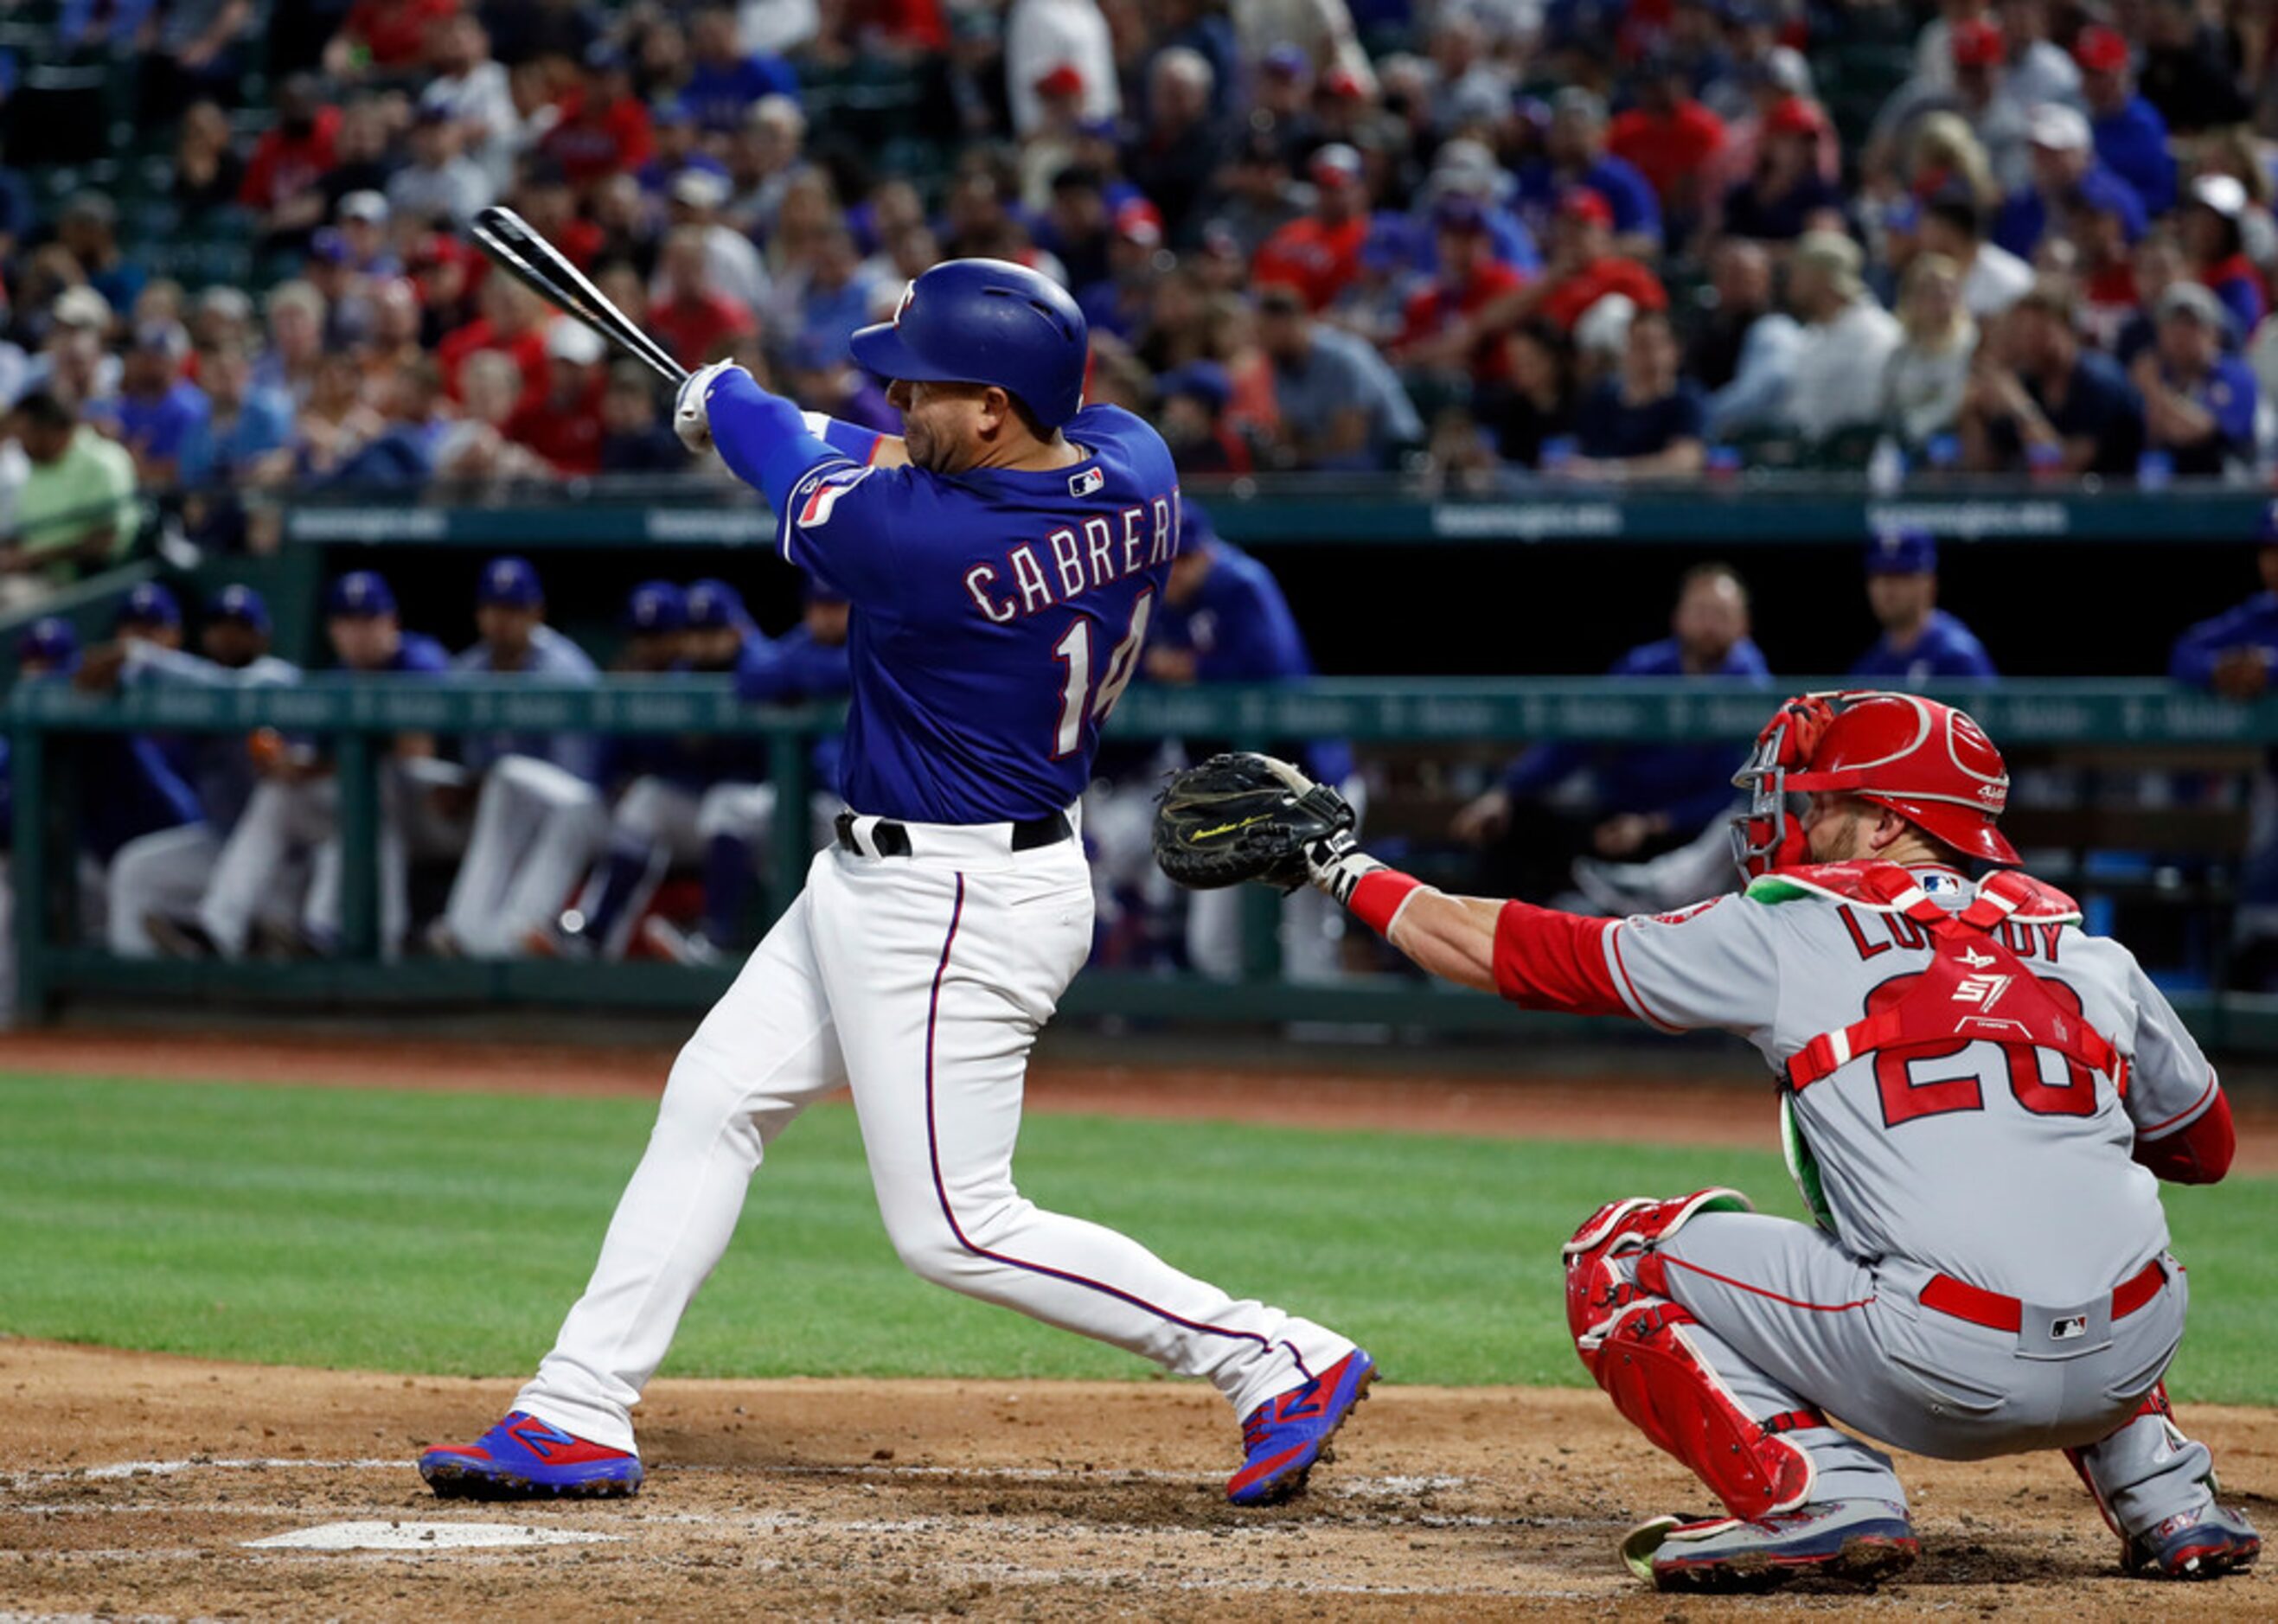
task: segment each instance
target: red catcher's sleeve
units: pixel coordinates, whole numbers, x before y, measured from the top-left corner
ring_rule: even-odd
[[[1494,949],[1494,972],[1498,992],[1505,999],[1526,1008],[1594,1015],[1628,1015],[1632,1012],[1621,997],[1608,962],[1604,936],[1618,921],[1580,916],[1514,901],[1505,903],[1498,917]]]
[[[2236,1133],[2227,1097],[2218,1090],[2211,1105],[2186,1128],[2152,1141],[2137,1141],[2132,1158],[2165,1181],[2184,1184],[2211,1184],[2220,1181],[2228,1172],[2236,1150]]]

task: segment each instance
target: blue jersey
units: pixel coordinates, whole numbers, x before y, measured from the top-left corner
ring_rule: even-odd
[[[978,469],[951,477],[913,468],[865,468],[807,431],[796,408],[730,371],[710,391],[711,425],[725,461],[777,507],[783,556],[837,588],[852,604],[849,654],[852,681],[841,789],[856,812],[915,821],[959,825],[1037,819],[1071,804],[1088,784],[1101,725],[1133,675],[1179,538],[1179,489],[1167,446],[1142,419],[1112,406],[1080,410],[1063,428],[1083,460],[1048,472]]]
[[[1933,609],[1920,636],[1906,650],[1894,649],[1888,633],[1879,639],[1850,670],[1851,676],[1915,688],[1937,678],[1994,678],[1999,675],[1981,643],[1964,623],[1945,611]]]
[[[1596,746],[1581,741],[1563,741],[1535,745],[1515,761],[1502,778],[1502,788],[1517,799],[1544,792],[1585,767],[1594,770],[1600,813],[1663,813],[1679,837],[1695,834],[1726,808],[1738,794],[1730,781],[1743,761],[1744,751],[1726,743]],[[1680,648],[1673,637],[1632,649],[1610,668],[1613,676],[1662,677],[1685,675]],[[1709,676],[1745,678],[1760,686],[1770,682],[1767,663],[1753,641],[1743,637]]]
[[[419,675],[435,675],[447,673],[452,667],[451,657],[438,640],[421,633],[408,630],[401,633],[397,649],[388,660],[365,675],[400,674]]]
[[[1211,550],[1212,565],[1191,601],[1182,605],[1163,604],[1150,635],[1150,644],[1193,652],[1197,682],[1305,682],[1316,675],[1304,640],[1277,581],[1261,562],[1231,545],[1213,538],[1202,543]],[[1307,770],[1319,781],[1335,784],[1352,775],[1353,752],[1342,740],[1321,740],[1310,743],[1303,751]]]

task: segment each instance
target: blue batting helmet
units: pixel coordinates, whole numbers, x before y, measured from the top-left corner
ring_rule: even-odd
[[[1009,262],[970,257],[936,264],[910,284],[892,321],[860,329],[850,339],[851,353],[859,364],[886,379],[993,385],[1017,397],[1042,425],[1058,430],[1081,408],[1088,354],[1088,326],[1083,314],[1066,291],[1039,273]]]

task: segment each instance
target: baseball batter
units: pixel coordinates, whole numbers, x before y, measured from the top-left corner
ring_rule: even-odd
[[[1262,757],[1222,758],[1173,787],[1158,835],[1166,870],[1245,839],[1217,831],[1246,820],[1253,878],[1311,879],[1427,971],[1531,1007],[1631,1017],[1668,1032],[1721,1026],[1747,1037],[1778,1075],[1790,1158],[1816,1225],[1757,1216],[1731,1190],[1609,1203],[1565,1247],[1568,1316],[1581,1359],[1624,1416],[1698,1474],[1731,1514],[1707,1521],[1655,1520],[1624,1543],[1630,1567],[1667,1590],[1764,1588],[1806,1570],[1867,1582],[1906,1566],[1917,1545],[1889,1457],[1827,1420],[1915,1452],[1953,1460],[2062,1448],[2121,1539],[2126,1567],[2159,1576],[2208,1577],[2253,1561],[2259,1536],[2216,1499],[2209,1452],[2177,1430],[2162,1384],[2184,1330],[2187,1278],[2172,1255],[2156,1181],[2213,1182],[2227,1170],[2235,1139],[2215,1074],[2174,1011],[2122,946],[2086,934],[2070,898],[2011,869],[2018,856],[1994,825],[2008,791],[2002,758],[1968,716],[1913,695],[1860,692],[1792,700],[1766,728],[1739,780],[1753,800],[1736,827],[1749,889],[1673,914],[1613,920],[1441,894],[1359,852],[1333,793],[1273,762],[1284,812],[1230,803],[1226,779]],[[1260,829],[1295,829],[1296,860]],[[1970,861],[2004,866],[1983,881],[1964,877]]]
[[[1102,725],[1132,674],[1177,543],[1179,492],[1168,451],[1150,427],[1118,408],[1081,408],[1088,341],[1083,316],[1059,286],[1010,263],[962,259],[932,268],[910,286],[893,321],[855,334],[854,358],[892,383],[903,438],[832,424],[817,438],[797,409],[728,363],[703,368],[681,390],[676,424],[692,445],[709,445],[776,510],[783,554],[850,599],[852,692],[839,784],[849,807],[798,897],[677,1059],[650,1143],[616,1210],[590,1285],[510,1414],[471,1445],[429,1449],[419,1468],[440,1495],[630,1494],[642,1479],[630,1415],[690,1300],[729,1244],[751,1178],[775,1138],[807,1104],[850,1083],[882,1215],[898,1255],[924,1277],[1213,1381],[1244,1417],[1245,1460],[1227,1488],[1238,1504],[1291,1495],[1375,1374],[1370,1357],[1336,1332],[1182,1274],[1119,1233],[1036,1208],[1019,1195],[1011,1174],[1028,1053],[1090,946],[1092,901],[1075,820]]]

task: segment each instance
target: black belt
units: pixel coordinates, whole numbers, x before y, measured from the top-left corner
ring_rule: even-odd
[[[1056,812],[1044,817],[1012,822],[1009,850],[1016,853],[1046,847],[1072,837],[1073,831],[1065,813]],[[913,853],[908,827],[901,822],[880,819],[871,828],[871,844],[880,857],[907,857]],[[850,810],[838,813],[834,823],[837,845],[858,855],[867,855],[852,832],[859,817]]]

